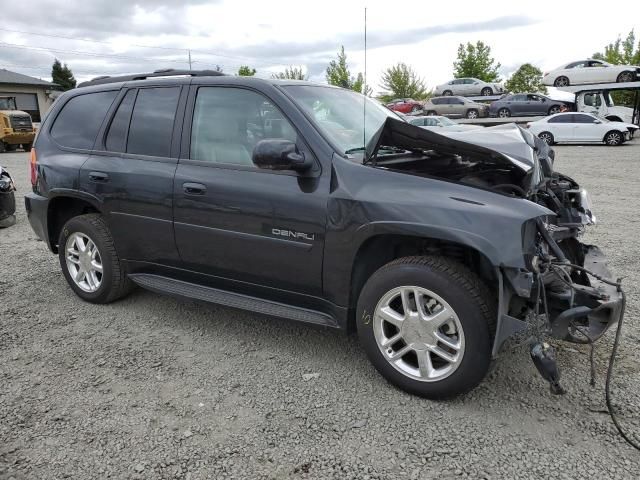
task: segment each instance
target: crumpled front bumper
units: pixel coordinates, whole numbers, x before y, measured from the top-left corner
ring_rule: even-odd
[[[555,290],[547,287],[545,290],[549,312],[548,330],[544,333],[556,338],[575,343],[587,343],[598,340],[607,330],[618,322],[623,314],[623,295],[621,289],[584,273],[582,283],[572,282],[573,289]],[[498,315],[492,357],[497,357],[499,350],[506,340],[517,335],[524,341],[528,335],[534,336],[538,327],[531,323],[531,319],[516,318],[510,314],[510,306],[513,298],[534,295],[537,283],[532,272],[511,272],[498,270],[499,286],[499,298]],[[582,245],[584,253],[584,268],[604,279],[615,281],[607,265],[606,257],[598,247],[591,245]],[[544,314],[541,307],[539,314]]]

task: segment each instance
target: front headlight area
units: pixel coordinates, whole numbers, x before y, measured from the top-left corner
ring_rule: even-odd
[[[594,225],[598,222],[594,213],[593,214],[592,200],[590,195],[586,189],[581,188],[578,195],[578,199],[579,205],[577,208],[581,215],[583,219],[583,223],[587,225]]]

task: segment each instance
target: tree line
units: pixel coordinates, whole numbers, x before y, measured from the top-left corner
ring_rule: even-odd
[[[459,45],[453,67],[453,78],[472,77],[488,82],[501,82],[499,71],[502,66],[492,55],[490,46],[481,41]],[[388,101],[395,98],[412,98],[416,100],[425,100],[433,94],[426,86],[425,80],[419,76],[412,66],[405,63],[400,62],[387,68],[382,72],[379,85],[381,92],[377,97],[382,101]],[[356,91],[369,96],[373,94],[372,85],[366,85],[362,71],[354,75],[350,71],[344,47],[342,45],[334,60],[330,61],[325,73],[325,79],[328,84]],[[624,39],[620,37],[615,41],[605,46],[602,52],[593,53],[593,57],[614,64],[640,65],[640,41],[636,42],[635,33],[632,29]],[[530,63],[524,63],[505,81],[505,88],[512,93],[527,92],[546,93],[546,88],[542,83],[542,70]],[[64,90],[75,88],[76,82],[71,69],[56,58],[52,67],[52,80]],[[281,79],[307,80],[308,76],[302,66],[289,66],[283,71],[271,74],[272,78]],[[258,71],[248,65],[241,65],[235,75],[242,76],[254,76]],[[617,103],[627,103],[632,101],[632,92],[615,92]],[[216,70],[223,71],[218,66]]]

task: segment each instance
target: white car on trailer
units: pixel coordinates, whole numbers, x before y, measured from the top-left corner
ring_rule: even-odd
[[[618,65],[613,65],[601,60],[593,59],[587,59],[578,61],[571,62],[544,74],[542,80],[544,85],[558,87],[565,87],[571,85],[622,82],[632,82],[640,80],[640,66]]]
[[[565,112],[549,116],[527,124],[529,131],[551,145],[555,143],[602,143],[613,146],[619,145],[629,140],[639,127],[635,125],[621,122],[613,122],[589,113],[571,112]]]

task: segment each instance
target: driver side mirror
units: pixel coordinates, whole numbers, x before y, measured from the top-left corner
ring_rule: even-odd
[[[262,140],[257,142],[253,150],[252,157],[252,161],[258,168],[274,170],[292,170],[302,172],[309,169],[312,165],[311,159],[306,158],[304,154],[298,151],[295,143],[285,139],[276,139],[275,138]]]
[[[602,124],[602,121],[600,120],[595,120],[594,123],[597,124]]]

